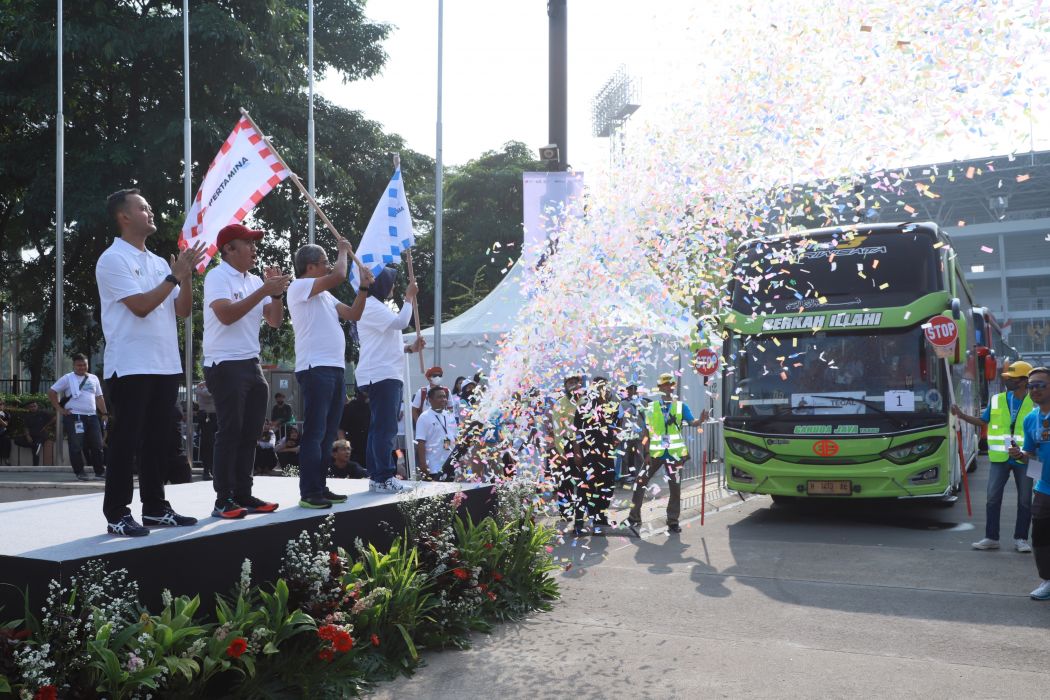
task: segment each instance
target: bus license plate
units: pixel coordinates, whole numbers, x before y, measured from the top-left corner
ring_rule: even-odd
[[[807,495],[814,495],[848,496],[852,494],[852,482],[848,480],[828,480],[814,481],[812,480],[807,482]]]

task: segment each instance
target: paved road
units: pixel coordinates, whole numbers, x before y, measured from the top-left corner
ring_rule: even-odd
[[[915,504],[818,503],[781,506],[762,496],[708,517],[703,529],[694,520],[680,537],[654,533],[639,540],[614,536],[567,542],[557,551],[573,566],[559,575],[564,597],[552,613],[498,627],[492,635],[478,635],[474,649],[428,654],[428,665],[411,678],[380,686],[378,698],[593,698],[806,697],[1039,698],[1050,696],[1050,604],[1028,600],[1027,593],[1038,583],[1030,553],[973,551],[969,544],[983,536],[986,462],[971,478],[975,517],[967,518],[965,502],[949,509]],[[1002,519],[1004,535],[1011,535],[1016,497],[1009,484]]]

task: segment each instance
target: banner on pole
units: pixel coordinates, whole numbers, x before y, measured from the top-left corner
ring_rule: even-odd
[[[376,275],[387,265],[396,265],[400,263],[402,253],[414,245],[414,231],[400,168],[399,166],[395,171],[374,211],[356,252],[362,263]],[[349,280],[354,290],[358,290],[360,279],[356,266],[352,265],[349,272]]]
[[[523,173],[523,219],[524,239],[521,258],[526,265],[525,272],[531,272],[538,267],[545,255],[549,253],[548,242],[552,238],[558,220],[570,215],[578,215],[582,213],[584,185],[584,176],[582,172],[527,172]]]
[[[180,250],[204,241],[208,246],[205,257],[198,270],[203,271],[217,251],[216,242],[218,232],[227,225],[241,222],[254,207],[279,183],[291,174],[267,145],[263,138],[247,119],[242,116],[210,165],[198,191],[183,227],[179,242]]]

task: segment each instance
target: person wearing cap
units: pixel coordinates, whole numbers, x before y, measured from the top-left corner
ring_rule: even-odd
[[[97,260],[95,271],[105,345],[103,378],[113,416],[108,441],[110,462],[107,469],[103,510],[109,533],[121,536],[148,536],[147,526],[189,526],[197,523],[195,518],[178,514],[164,496],[164,452],[156,446],[168,444],[172,407],[176,402],[183,369],[175,317],[185,318],[192,313],[192,274],[203,259],[206,246],[201,241],[166,260],[148,250],[145,243],[157,230],[149,203],[137,189],[122,189],[107,197],[107,211],[121,233]],[[138,462],[138,482],[142,511],[142,525],[133,518],[130,508],[135,487],[133,465]]]
[[[250,272],[257,262],[256,244],[265,234],[240,224],[230,224],[220,230],[216,243],[222,261],[207,273],[204,284],[203,367],[206,385],[214,401],[217,426],[212,457],[212,481],[216,496],[213,518],[236,519],[251,513],[266,513],[276,511],[278,504],[264,501],[252,495],[254,463],[256,446],[264,422],[269,388],[260,366],[260,323],[263,319],[273,329],[283,324],[284,308],[282,299],[291,278],[274,266],[265,269],[265,280]]]
[[[684,425],[698,426],[708,419],[708,412],[703,410],[700,419],[694,419],[690,409],[684,402],[675,399],[673,394],[677,381],[672,373],[662,373],[658,379],[659,396],[650,403],[645,412],[645,430],[642,441],[645,467],[636,479],[631,508],[626,525],[638,537],[641,523],[641,510],[645,489],[648,483],[661,467],[666,469],[669,491],[666,518],[669,533],[681,533],[679,522],[681,499],[681,470],[689,455],[682,429]]]
[[[337,257],[334,265],[329,263],[325,249],[311,243],[298,249],[294,257],[296,279],[289,285],[287,293],[289,311],[295,335],[296,378],[302,393],[304,415],[299,450],[299,469],[300,507],[314,509],[327,509],[334,503],[346,503],[347,496],[334,493],[327,488],[326,478],[331,458],[330,448],[336,439],[345,396],[344,382],[346,338],[339,321],[355,321],[360,319],[369,286],[374,280],[369,270],[362,269],[360,290],[351,306],[339,302],[329,291],[347,282],[347,259],[353,249],[348,241],[340,236],[337,240]]]
[[[1010,446],[1010,457],[1025,464],[1029,474],[1035,479],[1032,507],[1031,540],[1033,555],[1040,583],[1030,594],[1031,599],[1041,601],[1050,600],[1050,368],[1036,367],[1029,372],[1027,389],[1036,408],[1023,419],[1022,433],[1024,437],[1023,448]]]
[[[980,429],[987,425],[990,469],[987,488],[985,537],[971,545],[978,550],[999,550],[1001,506],[1007,481],[1013,477],[1017,492],[1017,511],[1013,536],[1016,551],[1026,553],[1033,551],[1028,541],[1031,522],[1031,508],[1033,493],[1033,480],[1027,476],[1025,464],[1009,456],[1011,447],[1023,445],[1023,419],[1034,410],[1035,406],[1027,391],[1028,375],[1032,368],[1028,362],[1014,361],[1001,374],[1007,391],[993,395],[979,418],[970,416],[953,404],[951,411],[959,419]]]
[[[396,478],[396,464],[393,456],[402,402],[402,391],[404,376],[404,353],[420,352],[425,345],[421,336],[413,344],[405,345],[402,340],[402,332],[410,323],[418,289],[414,282],[409,284],[404,296],[404,305],[395,313],[385,303],[391,298],[397,273],[395,268],[384,267],[366,292],[367,298],[357,328],[360,341],[360,360],[355,370],[357,387],[368,395],[371,412],[366,460],[366,467],[369,473],[369,490],[376,493],[400,493],[411,488]]]
[[[421,414],[427,409],[429,392],[431,388],[442,386],[443,372],[441,367],[434,366],[425,371],[425,377],[427,381],[427,385],[421,388],[414,396],[411,403],[413,425],[415,430],[416,424]]]

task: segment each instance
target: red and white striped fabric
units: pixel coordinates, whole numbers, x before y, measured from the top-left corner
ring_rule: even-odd
[[[252,209],[280,182],[291,174],[267,145],[265,141],[246,118],[241,118],[211,164],[197,193],[181,232],[179,247],[184,250],[202,240],[208,244],[207,253],[198,271],[203,271],[217,251],[215,243],[220,230],[227,225],[241,222]]]

